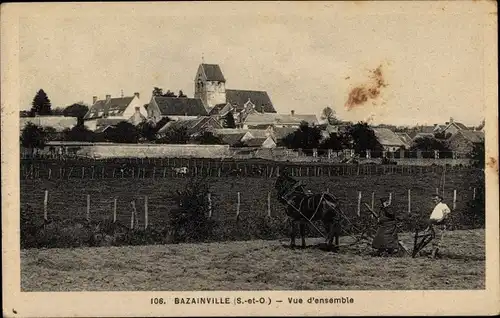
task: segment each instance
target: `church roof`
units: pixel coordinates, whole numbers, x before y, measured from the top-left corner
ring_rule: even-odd
[[[215,81],[224,82],[226,81],[220,68],[218,64],[201,64],[202,67],[206,76],[207,81]]]
[[[260,112],[263,107],[264,113],[277,113],[266,91],[262,91],[244,90],[226,89],[226,100],[227,102],[237,106],[239,108],[243,108],[244,104],[250,100],[255,106],[255,110]]]
[[[160,111],[163,116],[207,116],[207,111],[205,108],[201,99],[195,98],[184,98],[172,97],[154,96],[153,98],[157,105]]]

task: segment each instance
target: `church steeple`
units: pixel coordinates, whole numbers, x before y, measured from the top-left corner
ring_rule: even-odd
[[[218,64],[205,64],[203,54],[202,57],[202,64],[199,65],[195,78],[195,92],[194,97],[201,99],[207,108],[211,108],[218,104],[226,104],[225,80],[226,81]]]

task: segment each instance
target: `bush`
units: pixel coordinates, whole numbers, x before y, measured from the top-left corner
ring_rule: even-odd
[[[198,242],[208,240],[213,235],[214,221],[208,218],[209,212],[209,207],[210,203],[208,199],[209,193],[209,184],[203,179],[198,179],[192,178],[183,191],[178,191],[178,195],[177,199],[179,207],[170,211],[170,217],[173,234],[173,240],[175,243],[186,242]]]

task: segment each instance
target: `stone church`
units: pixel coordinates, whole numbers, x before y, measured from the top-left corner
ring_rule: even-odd
[[[277,113],[266,91],[230,89],[226,88],[226,80],[219,65],[215,64],[206,64],[204,63],[199,65],[194,82],[195,83],[194,98],[201,99],[206,108],[209,115],[217,118],[221,120],[231,111],[237,125],[241,125],[244,121],[248,114],[255,112],[264,113]]]

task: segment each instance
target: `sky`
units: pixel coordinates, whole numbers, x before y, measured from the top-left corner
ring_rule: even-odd
[[[195,74],[200,62],[219,64],[226,79],[226,88],[237,89],[266,90],[279,113],[313,113],[319,117],[323,108],[331,107],[340,119],[352,121],[367,120],[375,124],[413,125],[442,123],[452,118],[467,125],[478,125],[484,117],[485,106],[484,89],[484,14],[484,7],[478,11],[469,2],[462,2],[462,7],[446,2],[415,4],[391,1],[390,5],[378,3],[324,3],[320,2],[260,3],[187,3],[126,4],[118,7],[111,4],[70,7],[40,7],[36,10],[26,10],[19,20],[20,109],[29,109],[35,93],[41,88],[47,93],[54,107],[63,107],[81,101],[91,105],[93,95],[103,99],[107,93],[115,97],[139,92],[143,102],[148,104],[154,86],[193,96]],[[371,71],[379,68],[385,84],[375,97],[353,107],[345,106],[351,91],[357,87],[371,88],[374,80]]]

